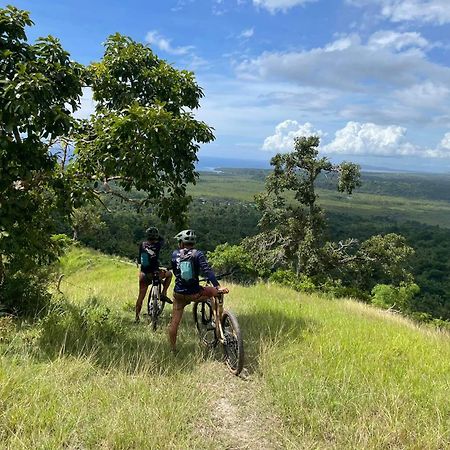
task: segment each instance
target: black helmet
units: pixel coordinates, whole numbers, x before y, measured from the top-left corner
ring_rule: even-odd
[[[180,232],[174,237],[178,242],[182,242],[186,244],[195,244],[197,239],[196,235],[194,230],[188,229],[189,230],[184,230]]]
[[[158,239],[159,237],[159,230],[155,227],[150,227],[146,229],[146,235],[147,239],[154,240]]]

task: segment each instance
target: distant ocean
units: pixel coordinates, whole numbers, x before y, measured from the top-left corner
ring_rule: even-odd
[[[216,171],[220,168],[247,168],[266,169],[270,169],[270,164],[269,160],[265,161],[255,160],[251,160],[228,158],[212,157],[204,156],[200,156],[197,166],[197,171]]]
[[[363,172],[398,173],[425,173],[450,174],[450,164],[447,162],[441,162],[441,166],[437,167],[429,161],[422,160],[414,161],[412,164],[406,165],[404,159],[398,158],[389,158],[390,166],[381,165],[379,160],[375,158],[365,158],[369,161],[362,161],[355,157],[352,160],[350,156],[350,160],[360,164]],[[235,158],[225,158],[205,156],[200,155],[197,167],[197,171],[204,171],[217,172],[219,168],[270,169],[270,159],[265,160],[250,160]],[[339,163],[340,161],[334,158],[330,158],[333,163]]]

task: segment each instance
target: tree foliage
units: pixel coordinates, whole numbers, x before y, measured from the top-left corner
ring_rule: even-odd
[[[337,174],[338,178],[337,190],[350,194],[360,183],[359,166],[346,162],[335,166],[325,157],[319,158],[318,151],[320,140],[317,136],[295,138],[294,152],[274,156],[271,161],[274,170],[266,179],[266,191],[255,198],[262,215],[260,222],[261,233],[245,242],[245,246],[271,263],[272,267],[291,267],[297,274],[315,275],[323,270],[323,235],[326,224],[323,210],[317,203],[318,196],[315,189],[317,177],[322,173],[330,175]]]
[[[164,221],[182,222],[189,199],[185,187],[196,180],[195,164],[200,144],[213,140],[212,130],[205,124],[195,119],[193,112],[199,105],[203,92],[196,82],[193,73],[176,69],[154,55],[150,48],[118,34],[108,37],[103,59],[87,68],[73,61],[56,38],[50,36],[28,43],[26,27],[33,25],[28,12],[9,6],[0,10],[0,236],[0,300],[24,298],[31,285],[41,286],[35,278],[38,266],[53,261],[58,255],[59,243],[51,237],[63,223],[73,221],[73,230],[88,233],[99,224],[99,216],[91,209],[79,209],[87,202],[113,192],[112,179],[128,193],[133,189],[144,191],[145,195],[138,205],[148,207]],[[79,106],[84,86],[91,86],[96,103],[95,113],[88,121],[75,120],[73,113]],[[75,143],[75,157],[66,165]],[[62,148],[62,155],[58,160],[57,142]]]
[[[147,193],[140,206],[152,206],[157,214],[165,220],[170,219],[179,223],[183,222],[186,209],[190,199],[186,194],[187,184],[196,181],[195,163],[200,144],[214,140],[212,130],[204,123],[195,119],[192,111],[198,108],[203,92],[196,82],[192,72],[175,69],[155,55],[150,48],[116,33],[108,38],[105,45],[105,53],[101,61],[89,66],[90,80],[96,105],[95,113],[85,125],[76,140],[76,159],[75,170],[99,182],[107,183],[113,180],[128,193],[134,188]]]
[[[71,203],[69,181],[57,164],[56,156],[50,150],[55,140],[71,131],[74,125],[72,113],[78,106],[82,90],[84,71],[82,66],[70,60],[69,55],[62,47],[59,41],[52,37],[40,38],[33,44],[28,44],[25,27],[33,24],[28,13],[10,6],[0,10],[0,27],[1,53],[0,76],[1,85],[0,96],[0,291],[3,298],[12,286],[6,285],[8,273],[12,275],[9,281],[17,287],[16,296],[25,285],[20,281],[13,281],[18,277],[22,280],[20,273],[27,274],[30,279],[36,274],[36,266],[51,261],[57,254],[58,247],[51,238],[60,217],[69,214]]]

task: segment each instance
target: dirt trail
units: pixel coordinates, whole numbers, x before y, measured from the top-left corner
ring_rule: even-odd
[[[242,377],[237,377],[227,372],[223,364],[219,362],[211,362],[211,367],[208,367],[207,374],[214,374],[214,381],[208,383],[209,409],[210,416],[204,418],[205,422],[199,427],[204,437],[211,441],[212,447],[230,450],[257,449],[277,450],[291,447],[285,440],[281,421],[262,400],[261,387],[256,375],[245,375],[245,369]]]

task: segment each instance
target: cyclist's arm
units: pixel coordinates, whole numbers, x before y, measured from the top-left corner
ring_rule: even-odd
[[[212,270],[207,261],[206,258],[202,252],[198,251],[197,256],[198,263],[201,271],[211,283],[214,287],[218,288],[221,286],[220,285],[215,275],[213,270]]]

